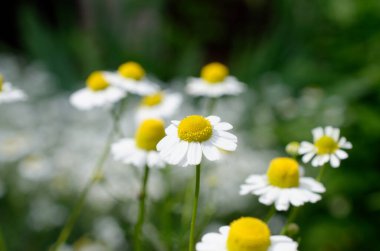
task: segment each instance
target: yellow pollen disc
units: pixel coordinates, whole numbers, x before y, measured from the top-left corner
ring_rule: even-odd
[[[136,80],[140,80],[144,77],[145,73],[145,72],[141,65],[135,62],[129,62],[122,64],[118,69],[119,75],[120,73],[123,77],[132,79]]]
[[[322,136],[322,137],[318,139],[315,143],[315,145],[317,148],[317,153],[320,154],[330,154],[335,152],[339,147],[338,143],[332,138],[328,136]]]
[[[155,106],[161,103],[164,97],[164,94],[162,92],[158,92],[152,95],[146,96],[142,99],[141,104],[143,106]]]
[[[104,77],[104,76],[101,71],[96,71],[92,73],[91,73],[87,79],[86,81],[87,87],[94,91],[98,91],[106,89],[109,85],[109,84]]]
[[[228,68],[224,65],[220,63],[215,62],[213,63],[208,64],[202,68],[201,73],[201,78],[205,80],[207,83],[212,84],[216,84],[221,82],[228,76],[229,72]]]
[[[190,115],[183,119],[180,123],[178,127],[178,137],[182,140],[190,142],[200,142],[207,141],[212,135],[212,128],[211,124],[207,119],[202,116],[198,115]]]
[[[165,136],[164,122],[162,120],[156,119],[148,119],[144,121],[143,121],[139,127],[136,132],[135,137],[136,146],[140,148],[141,149],[149,151],[156,150],[156,146],[159,141]]]
[[[268,179],[270,184],[281,188],[285,188],[298,187],[299,185],[299,166],[298,162],[291,158],[283,157],[279,158],[276,158],[272,160],[268,169],[267,173]]]
[[[267,251],[270,245],[270,231],[268,227],[265,223],[258,219],[250,217],[243,217],[234,221],[230,224],[230,228],[229,233],[227,240],[227,251]]]
[[[0,93],[2,91],[3,87],[3,85],[4,79],[2,74],[0,74]]]

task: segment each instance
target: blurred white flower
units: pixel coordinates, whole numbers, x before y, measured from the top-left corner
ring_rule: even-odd
[[[308,202],[314,203],[320,200],[321,196],[318,194],[325,192],[324,186],[313,178],[301,177],[299,164],[294,159],[282,157],[284,158],[276,158],[271,161],[266,175],[252,175],[248,177],[245,184],[241,185],[240,195],[245,195],[250,193],[259,196],[259,202],[266,205],[270,205],[274,204],[276,209],[279,211],[284,211],[288,210],[290,205],[297,207],[301,206]]]
[[[0,74],[0,104],[3,103],[9,103],[13,102],[22,101],[26,100],[27,97],[25,93],[21,90],[12,86],[13,85],[9,82],[4,82],[4,79],[2,74]]]
[[[186,88],[186,92],[191,95],[196,96],[203,96],[216,98],[225,95],[237,95],[243,92],[245,88],[245,85],[237,80],[234,76],[228,76],[229,72],[228,68],[224,65],[219,63],[214,62],[207,65],[202,68],[201,74],[201,78],[189,78]]]
[[[313,138],[313,144],[305,141],[301,142],[299,150],[299,154],[304,155],[301,160],[306,163],[312,160],[311,164],[316,167],[318,166],[322,166],[330,161],[331,166],[335,168],[339,167],[341,160],[348,158],[347,152],[341,149],[352,149],[352,144],[344,137],[340,137],[340,129],[329,126],[323,128],[319,127],[312,130]]]
[[[167,119],[174,115],[177,111],[182,102],[182,98],[181,94],[177,93],[173,93],[167,92],[161,91],[163,92],[158,92],[151,95],[146,96],[142,99],[139,107],[136,114],[136,119],[138,123],[150,118],[154,118]]]
[[[123,230],[114,218],[108,216],[96,220],[94,224],[94,234],[98,240],[103,241],[101,242],[105,243],[113,249],[111,250],[116,250],[117,248],[122,246],[125,242],[124,237],[124,232]]]
[[[211,161],[219,160],[221,156],[221,150],[228,151],[235,151],[237,146],[237,137],[231,133],[227,132],[233,128],[231,124],[224,122],[220,122],[220,118],[216,116],[211,116],[205,117],[198,115],[190,115],[179,121],[172,121],[172,124],[165,129],[166,135],[157,145],[157,149],[160,153],[160,155],[168,164],[185,166],[192,165],[197,165],[201,162],[203,154],[204,156]]]
[[[104,72],[95,71],[88,77],[86,81],[87,87],[79,90],[71,95],[70,100],[71,104],[75,107],[80,110],[89,110],[98,107],[108,107],[120,100],[126,96],[126,92],[119,88],[110,84],[106,77]]]
[[[159,86],[147,78],[144,70],[141,65],[135,62],[127,62],[118,67],[118,72],[105,72],[105,78],[111,83],[116,86],[121,88],[126,91],[130,93],[144,96],[146,95],[150,95],[158,91],[159,91]]]
[[[219,227],[219,233],[208,233],[203,236],[201,242],[197,243],[196,247],[196,251],[223,251],[238,250],[283,251],[298,251],[298,244],[290,238],[282,235],[273,236],[272,237],[268,225],[260,220],[252,217],[243,217],[234,221],[228,226]]]
[[[46,180],[52,177],[53,170],[51,165],[47,159],[39,155],[35,154],[31,155],[30,155],[23,159],[19,165],[19,172],[20,174],[23,178],[31,180],[38,181]]]

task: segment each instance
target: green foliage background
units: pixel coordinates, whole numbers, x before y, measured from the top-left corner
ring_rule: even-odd
[[[305,86],[321,87],[326,93],[343,97],[347,104],[346,114],[348,122],[343,129],[344,133],[354,146],[353,153],[340,170],[330,170],[326,177],[328,192],[324,200],[315,206],[306,206],[299,219],[303,250],[323,251],[378,250],[378,241],[380,221],[380,57],[380,0],[221,0],[217,1],[209,0],[159,0],[141,1],[137,0],[83,1],[14,1],[10,12],[3,15],[4,19],[10,16],[12,30],[5,28],[0,45],[0,52],[17,54],[24,58],[41,61],[54,73],[63,90],[74,90],[87,74],[95,69],[113,69],[126,60],[136,60],[163,81],[182,79],[190,75],[197,75],[201,66],[210,61],[219,60],[230,66],[232,73],[255,89],[260,89],[259,81],[263,74],[274,71],[288,84],[295,96]],[[279,123],[275,131],[283,145],[292,140],[305,138],[312,126],[319,125],[320,121],[284,121]],[[21,223],[2,220],[8,228]],[[36,243],[50,242],[45,239],[37,239]],[[11,236],[18,234],[8,231]],[[2,21],[2,27],[8,25]]]

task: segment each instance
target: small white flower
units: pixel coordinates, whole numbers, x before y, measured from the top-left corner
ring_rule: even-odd
[[[318,193],[325,193],[325,187],[320,182],[308,177],[301,177],[300,173],[301,171],[298,163],[294,159],[282,157],[284,158],[274,158],[271,162],[266,175],[252,175],[248,177],[245,184],[241,185],[240,195],[245,195],[250,193],[259,196],[259,202],[266,205],[270,205],[275,204],[275,208],[279,211],[284,211],[288,210],[290,205],[297,207],[301,206],[308,202],[314,203],[320,200],[322,196]]]
[[[194,96],[203,96],[215,98],[225,95],[237,95],[243,92],[245,88],[245,85],[234,77],[228,75],[229,73],[228,69],[225,65],[218,63],[211,63],[203,67],[200,78],[190,78],[186,87],[187,93]]]
[[[26,95],[23,91],[12,86],[13,85],[9,82],[4,82],[3,76],[0,73],[0,104],[3,103],[9,103],[13,102],[22,101],[26,100]]]
[[[126,91],[131,93],[144,96],[146,95],[150,95],[159,91],[159,86],[148,79],[146,76],[145,70],[141,67],[141,65],[135,62],[128,62],[123,64],[119,67],[117,72],[106,72],[105,76],[108,81],[114,85],[121,88]]]
[[[312,167],[322,166],[330,161],[331,166],[335,168],[339,167],[341,160],[348,158],[347,152],[341,149],[352,149],[352,144],[344,137],[340,137],[340,129],[328,126],[324,128],[319,127],[312,130],[313,138],[313,143],[302,141],[299,150],[299,154],[303,155],[302,160],[305,164],[311,160]]]
[[[149,118],[156,118],[167,119],[174,115],[174,114],[178,109],[182,101],[182,96],[178,93],[158,92],[148,96],[146,96],[143,98],[139,107],[137,111],[136,117],[137,123]]]
[[[165,129],[166,135],[157,145],[157,149],[160,153],[160,156],[171,165],[179,165],[183,166],[200,164],[203,155],[211,161],[219,160],[221,156],[220,150],[231,151],[235,151],[237,146],[237,137],[227,131],[233,128],[231,124],[224,122],[220,122],[220,118],[216,116],[205,117],[197,115],[186,116],[182,121],[172,121],[172,124]]]
[[[80,110],[88,110],[99,107],[107,107],[111,106],[126,96],[126,92],[121,89],[110,84],[110,83],[105,77],[104,72],[95,71],[87,78],[86,83],[87,84],[86,88],[81,89],[71,95],[70,100],[71,104],[75,107]]]
[[[298,244],[289,237],[280,235],[272,236],[268,227],[265,223],[258,219],[250,217],[243,217],[231,223],[230,226],[224,226],[219,228],[219,233],[208,233],[203,236],[201,242],[197,243],[196,247],[196,251],[220,251],[243,250],[278,251],[298,251]]]
[[[151,168],[161,168],[165,166],[165,163],[162,159],[159,154],[156,150],[156,146],[159,141],[165,136],[164,125],[163,120],[153,119],[148,119],[141,123],[137,131],[136,130],[135,138],[126,138],[119,141],[113,144],[111,150],[115,160],[121,161],[126,164],[131,164],[139,168],[143,168],[146,165]]]

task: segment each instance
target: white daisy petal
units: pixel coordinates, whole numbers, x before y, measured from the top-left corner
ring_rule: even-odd
[[[319,127],[312,130],[313,137],[314,142],[315,141],[322,137],[324,133],[323,130],[323,128],[321,127]]]
[[[221,117],[215,116],[209,116],[205,118],[210,121],[211,125],[215,125],[219,123],[221,119],[219,118]]]
[[[203,153],[208,160],[213,161],[220,159],[221,154],[220,154],[219,150],[208,141],[205,142],[201,144]]]
[[[235,151],[237,146],[237,145],[234,141],[225,139],[225,138],[220,137],[216,136],[213,136],[211,139],[211,143],[221,149],[228,151]]]
[[[214,129],[219,130],[227,131],[232,129],[233,127],[232,125],[226,122],[220,122],[222,123],[217,123],[214,127]]]

